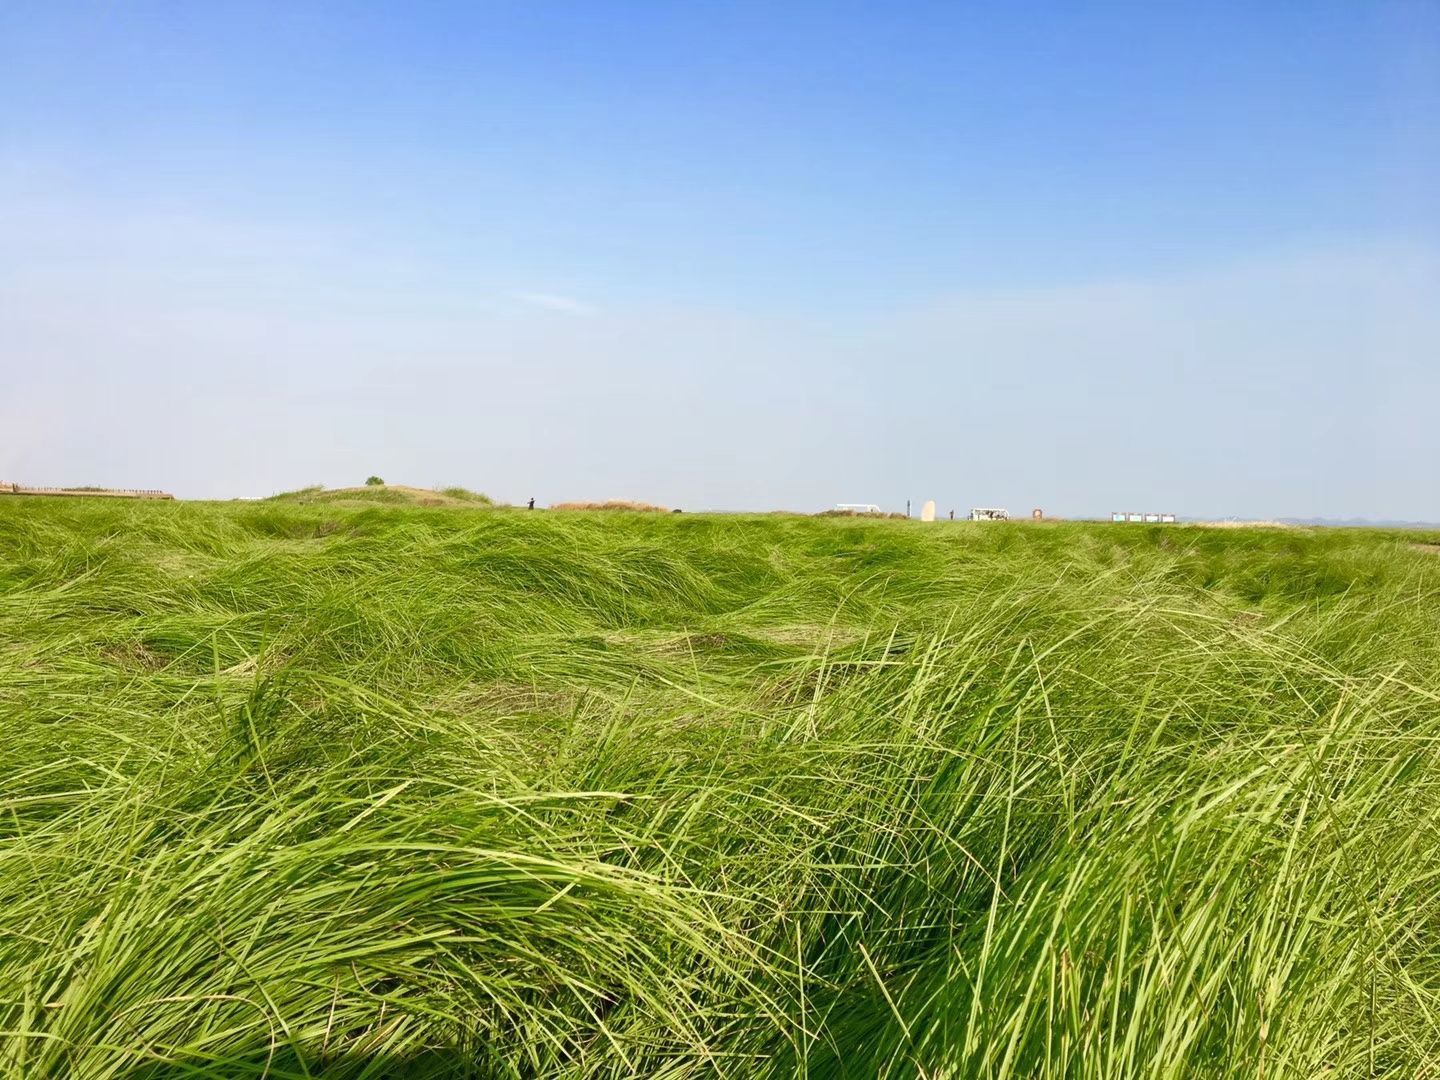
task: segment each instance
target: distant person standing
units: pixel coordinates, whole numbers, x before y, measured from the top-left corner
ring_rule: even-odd
[[[535,501],[533,497],[528,500],[528,509],[533,510],[535,505]]]

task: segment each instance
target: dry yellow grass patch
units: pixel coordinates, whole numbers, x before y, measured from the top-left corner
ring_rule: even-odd
[[[1255,528],[1278,529],[1293,529],[1297,526],[1283,522],[1271,520],[1242,521],[1236,520],[1219,520],[1188,523],[1195,527],[1212,528]]]
[[[609,500],[599,502],[579,501],[555,503],[549,509],[563,511],[598,510],[613,510],[643,512],[668,512],[668,508],[643,502],[623,500]]]

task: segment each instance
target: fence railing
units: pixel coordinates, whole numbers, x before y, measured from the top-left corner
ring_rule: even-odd
[[[27,486],[14,483],[0,482],[0,495],[16,495],[127,498],[138,499],[175,499],[171,493],[156,489],[85,489]]]

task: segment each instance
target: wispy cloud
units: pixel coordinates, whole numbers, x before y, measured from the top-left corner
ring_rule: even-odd
[[[553,311],[574,315],[593,315],[599,310],[596,306],[570,297],[549,293],[526,291],[510,291],[507,296],[523,303]]]

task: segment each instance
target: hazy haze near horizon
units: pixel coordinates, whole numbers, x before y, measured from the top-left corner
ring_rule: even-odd
[[[1030,4],[965,14],[948,5],[639,8],[621,5],[132,5],[18,3],[0,14],[0,478],[37,483],[164,487],[184,496],[261,495],[310,483],[466,484],[508,501],[629,497],[690,508],[819,509],[838,501],[1034,507],[1068,515],[1156,509],[1197,516],[1440,518],[1440,46],[1440,4],[1314,4],[1273,11],[1232,4],[1191,11]]]

